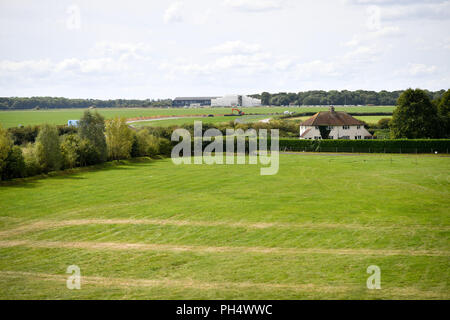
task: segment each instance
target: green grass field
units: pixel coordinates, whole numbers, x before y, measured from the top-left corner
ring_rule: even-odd
[[[280,172],[273,176],[261,176],[258,165],[175,165],[169,160],[124,162],[120,165],[108,165],[94,169],[82,169],[46,178],[37,178],[0,185],[0,299],[114,299],[444,299],[450,299],[450,241],[449,188],[450,158],[437,156],[312,154],[280,155]],[[81,290],[67,290],[66,285],[66,267],[77,264],[81,269]],[[367,269],[371,264],[381,267],[381,290],[366,289]]]
[[[355,118],[356,118],[367,123],[371,123],[374,124],[378,123],[379,120],[385,118],[393,118],[390,116],[355,116]],[[311,117],[307,116],[305,117],[297,117],[288,119],[288,120],[295,121],[303,121],[308,119],[309,118]]]
[[[204,117],[196,117],[180,118],[160,120],[155,120],[134,122],[131,124],[135,127],[151,126],[156,127],[166,127],[176,125],[183,125],[194,124],[194,121],[202,121],[202,123],[207,123],[216,124],[225,123],[237,120],[244,123],[251,122],[255,122],[263,119],[270,118],[269,116],[260,115],[250,116],[240,116],[232,117],[226,116]]]
[[[80,119],[85,109],[58,109],[54,110],[40,110],[10,111],[0,111],[0,123],[4,128],[14,127],[21,125],[37,125],[46,123],[51,124],[67,124],[67,120],[73,120]],[[231,108],[208,108],[190,109],[168,108],[134,108],[100,109],[95,109],[107,119],[117,116],[122,116],[128,118],[144,116],[169,115],[201,115],[214,114],[218,115],[231,113]],[[287,110],[297,112],[312,112],[328,110],[327,107],[254,107],[250,108],[243,108],[244,112],[249,113],[265,114],[270,113],[282,113]],[[337,107],[336,110],[344,111],[363,112],[391,112],[396,107],[390,106],[382,106],[378,107]]]

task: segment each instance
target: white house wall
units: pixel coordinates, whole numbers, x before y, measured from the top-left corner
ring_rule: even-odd
[[[361,136],[361,139],[365,139],[366,136],[372,136],[363,126],[357,127],[359,126],[350,126],[349,129],[343,129],[343,126],[334,126],[330,132],[329,136],[335,139],[344,138],[344,136],[348,136],[348,139],[356,139],[357,136]],[[321,136],[320,131],[316,126],[300,126],[300,133],[301,139],[314,139]],[[303,137],[301,136],[306,130],[311,129]]]

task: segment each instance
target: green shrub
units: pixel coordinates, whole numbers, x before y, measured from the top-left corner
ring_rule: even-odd
[[[56,127],[48,125],[44,125],[40,130],[38,135],[36,139],[36,152],[37,158],[44,172],[47,172],[61,169],[62,165],[62,156],[59,143],[59,136]]]
[[[400,153],[431,153],[435,152],[446,153],[450,150],[450,139],[410,139],[388,140],[379,140],[375,139],[365,140],[311,140],[289,139],[280,139],[279,145],[281,151],[320,151],[335,152],[336,150],[340,152],[355,152]]]
[[[8,157],[6,159],[6,164],[2,173],[1,179],[4,180],[16,178],[20,178],[25,177],[27,173],[24,158],[22,153],[22,149],[18,146],[13,146],[9,153]]]
[[[61,137],[61,143],[60,147],[63,158],[63,168],[73,168],[79,165],[80,153],[80,148],[81,140],[77,134],[68,134]]]
[[[34,145],[30,143],[23,147],[22,151],[24,159],[25,167],[25,172],[26,176],[33,176],[42,173],[42,168],[39,163],[37,158],[35,145]]]

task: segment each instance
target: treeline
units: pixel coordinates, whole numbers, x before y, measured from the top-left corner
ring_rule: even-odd
[[[146,156],[153,157],[170,155],[171,149],[171,142],[166,139],[154,136],[144,129],[136,132],[129,128],[125,118],[117,118],[106,121],[100,114],[87,110],[80,120],[78,128],[68,127],[60,127],[45,125],[38,127],[16,128],[12,130],[6,130],[0,127],[0,180],[26,177],[63,169],[101,164],[109,160],[118,160]]]
[[[282,92],[272,94],[268,92],[252,95],[255,98],[261,99],[263,105],[287,106],[291,104],[296,105],[377,105],[396,105],[397,100],[404,91],[386,91],[384,90],[379,92],[362,90],[352,91],[344,90],[340,91],[334,90],[328,91],[317,90],[311,91],[293,93]],[[446,90],[434,91],[436,92],[425,90],[431,100],[439,99]]]
[[[15,97],[0,97],[0,110],[10,110],[33,109],[45,109],[68,108],[87,108],[91,107],[102,108],[113,108],[136,107],[157,107],[172,106],[172,99],[160,99],[154,100],[148,99],[144,100],[128,99],[103,100],[93,99],[71,99],[59,97],[31,97],[27,98]]]

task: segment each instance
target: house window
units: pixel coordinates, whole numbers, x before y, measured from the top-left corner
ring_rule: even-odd
[[[359,136],[355,136],[355,139],[359,140],[362,139],[360,135]]]
[[[319,130],[319,126],[315,126],[315,129]]]
[[[348,125],[344,125],[343,128],[344,130],[348,130],[350,127]]]
[[[334,139],[334,137],[333,136],[329,136],[329,139]]]
[[[332,126],[327,126],[327,130],[333,130],[334,127]]]
[[[361,127],[362,126],[357,126],[357,129],[360,129]]]
[[[317,140],[321,139],[321,137],[319,136],[315,136],[314,139]]]
[[[345,139],[350,139],[350,136],[343,136],[340,138]]]

